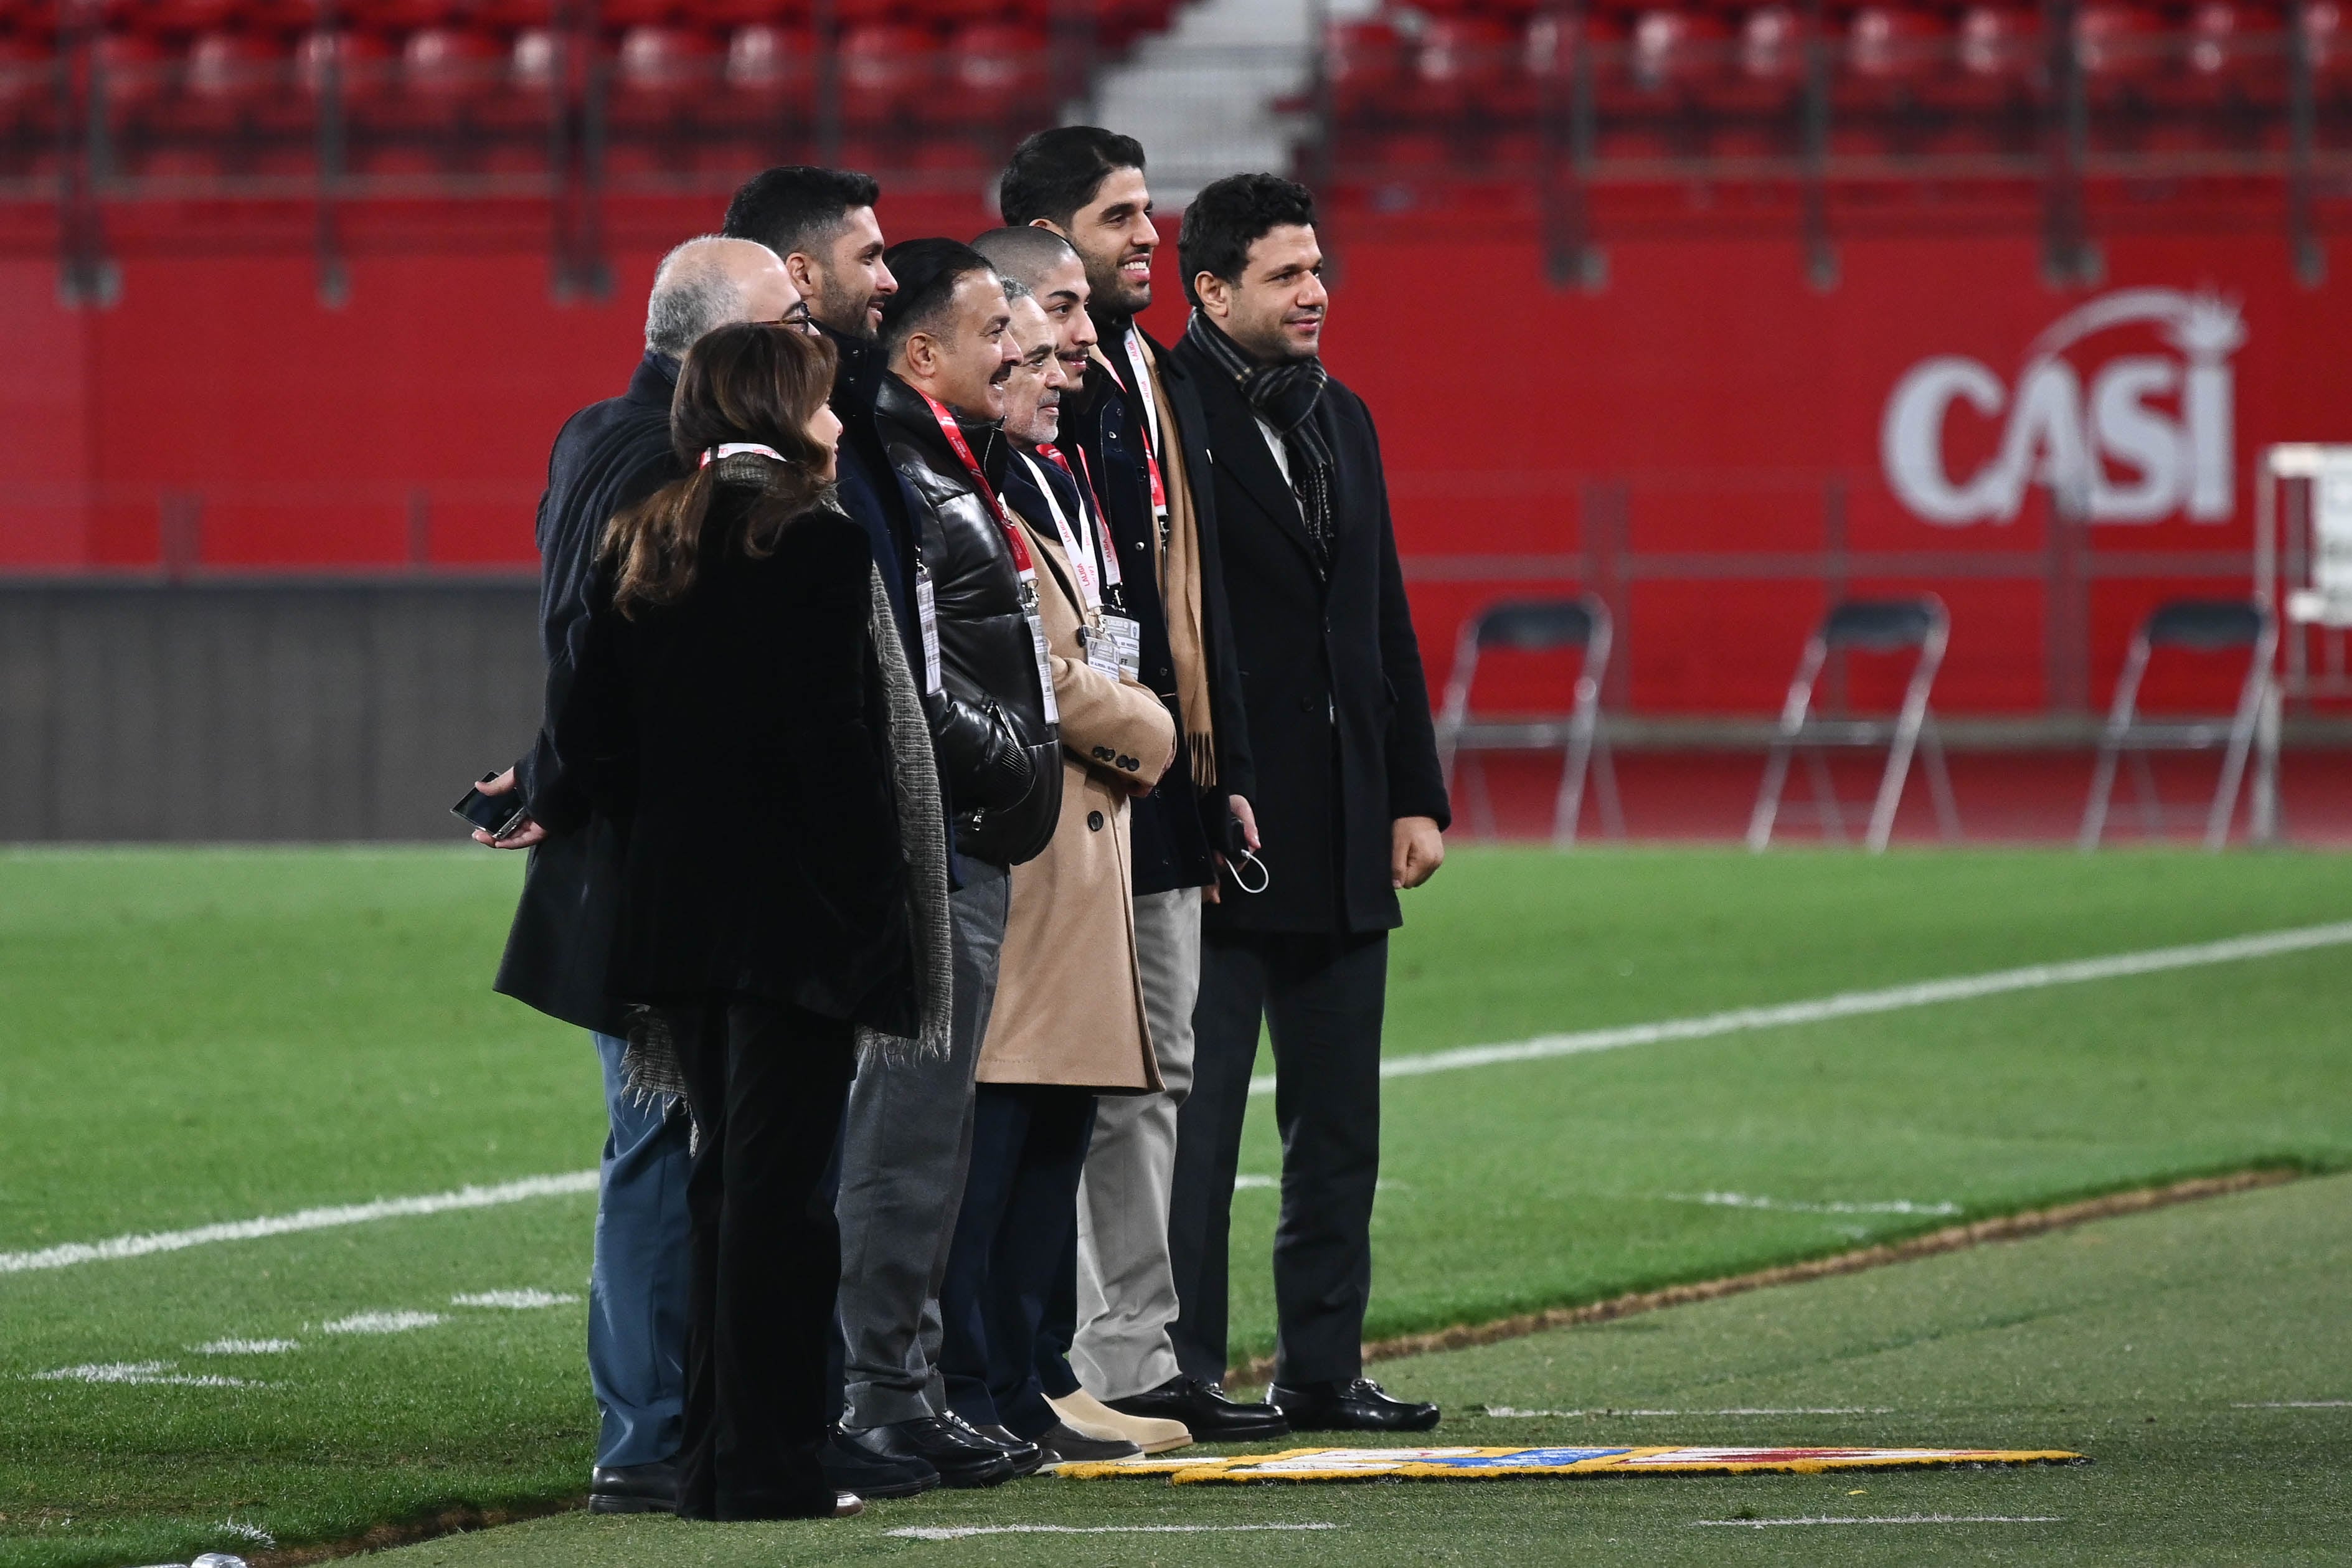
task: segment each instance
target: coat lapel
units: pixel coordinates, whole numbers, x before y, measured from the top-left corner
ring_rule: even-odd
[[[1318,560],[1295,494],[1275,461],[1265,437],[1248,405],[1235,391],[1226,390],[1225,395],[1208,399],[1215,465],[1225,469],[1259,509],[1296,543],[1312,565]]]

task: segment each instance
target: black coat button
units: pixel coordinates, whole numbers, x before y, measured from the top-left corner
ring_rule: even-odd
[[[1303,695],[1298,700],[1298,707],[1302,712],[1312,712],[1316,707],[1314,697]]]
[[[1105,820],[1102,813],[1098,811],[1090,811],[1087,816],[1087,826],[1090,831],[1100,831],[1104,826]]]

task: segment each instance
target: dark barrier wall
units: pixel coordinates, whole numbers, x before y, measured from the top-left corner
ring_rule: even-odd
[[[371,583],[169,585],[0,584],[0,838],[11,840],[249,840],[462,839],[463,827],[447,811],[472,777],[513,761],[537,731],[541,689],[534,583],[523,579],[481,583]]]

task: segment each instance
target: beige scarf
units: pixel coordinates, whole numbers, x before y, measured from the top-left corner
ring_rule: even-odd
[[[1159,553],[1159,584],[1170,641],[1192,776],[1196,787],[1205,793],[1216,784],[1217,772],[1202,609],[1202,558],[1197,524],[1175,415],[1160,380],[1156,358],[1147,345],[1145,354],[1165,449],[1158,453],[1171,511],[1167,547]]]

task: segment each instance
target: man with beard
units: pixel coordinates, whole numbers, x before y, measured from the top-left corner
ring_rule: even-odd
[[[604,986],[619,900],[623,847],[614,822],[593,812],[580,830],[552,837],[528,816],[499,839],[478,830],[476,839],[500,848],[531,848],[520,900],[494,988],[551,1016],[590,1030],[602,1062],[607,1110],[590,1286],[588,1363],[601,1419],[589,1505],[593,1512],[667,1511],[676,1505],[676,1457],[682,1436],[688,1260],[688,1120],[681,1106],[641,1101],[625,1084],[624,1024]],[[680,476],[670,438],[670,407],[681,361],[695,341],[713,328],[737,321],[778,321],[805,329],[805,304],[776,256],[754,241],[703,236],[675,247],[657,268],[647,307],[644,353],[623,395],[584,407],[566,422],[553,447],[535,531],[542,565],[541,632],[550,715],[568,693],[590,622],[589,590],[604,527],[614,515]],[[526,806],[577,789],[544,730],[530,752],[480,789],[488,795],[519,791]]]
[[[909,500],[909,520],[935,614],[924,637],[926,710],[953,816],[955,890],[950,898],[954,1011],[948,1055],[861,1063],[846,1116],[838,1213],[843,1235],[841,1314],[847,1345],[846,1408],[839,1443],[878,1462],[920,1460],[950,1487],[989,1486],[1034,1470],[1044,1458],[1034,1443],[988,1438],[950,1411],[939,1366],[941,1331],[939,1298],[971,1153],[974,1076],[992,1009],[1009,905],[1009,868],[1042,851],[1058,819],[1063,776],[1030,560],[1002,503],[1006,384],[1018,360],[1003,281],[980,255],[956,241],[926,238],[895,246],[884,260],[899,285],[883,302],[874,426],[888,466]]]
[[[724,233],[764,244],[781,258],[786,274],[805,298],[810,316],[835,347],[839,364],[831,403],[844,427],[838,448],[836,489],[840,506],[866,531],[913,670],[923,671],[918,595],[918,559],[908,519],[908,500],[893,475],[874,424],[875,399],[885,367],[876,343],[885,303],[898,287],[884,258],[884,243],[876,211],[880,187],[869,174],[806,165],[766,169],[737,189],[725,214]]]
[[[1134,914],[1149,1026],[1164,1093],[1108,1100],[1100,1107],[1080,1194],[1073,1365],[1084,1385],[1112,1409],[1132,1416],[1181,1423],[1202,1441],[1255,1440],[1287,1430],[1279,1411],[1227,1400],[1217,1384],[1223,1371],[1181,1366],[1167,1331],[1178,1310],[1166,1224],[1179,1110],[1192,1079],[1192,1033],[1203,898],[1217,898],[1218,854],[1234,832],[1255,849],[1250,750],[1225,605],[1205,426],[1189,373],[1141,331],[1133,319],[1151,300],[1150,267],[1159,242],[1139,143],[1099,128],[1076,126],[1039,132],[1016,149],[999,188],[1005,222],[1043,227],[1065,237],[1081,258],[1098,345],[1063,402],[1063,445],[1098,485],[1121,566],[1139,678],[1169,704],[1181,737],[1175,761],[1154,792],[1130,808]]]
[[[1214,482],[1253,737],[1268,885],[1258,898],[1229,900],[1212,912],[1205,933],[1193,1089],[1182,1110],[1171,1230],[1182,1309],[1174,1335],[1181,1361],[1196,1372],[1225,1364],[1229,1208],[1262,1024],[1274,1044],[1284,1171],[1274,1262],[1279,1331],[1270,1398],[1297,1430],[1426,1431],[1439,1421],[1438,1406],[1395,1400],[1361,1374],[1361,1332],[1372,1270],[1369,1232],[1379,1164],[1379,1066],[1389,931],[1402,923],[1397,891],[1423,883],[1441,863],[1448,812],[1422,668],[1392,532],[1376,430],[1363,403],[1326,372],[1318,354],[1327,304],[1309,193],[1272,174],[1241,174],[1213,183],[1197,195],[1183,221],[1179,255],[1193,317],[1175,353],[1197,382],[1217,460]]]

